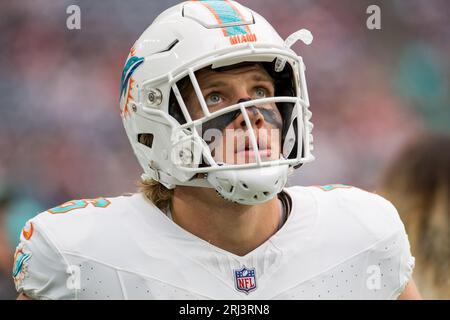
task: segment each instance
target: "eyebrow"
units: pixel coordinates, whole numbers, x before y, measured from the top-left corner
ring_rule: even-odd
[[[203,90],[204,89],[208,89],[222,87],[227,86],[228,84],[227,82],[220,80],[213,80],[213,81],[206,82],[208,83],[204,86]]]
[[[253,80],[258,81],[265,81],[269,82],[274,83],[274,79],[272,77],[264,75],[258,74],[260,73],[255,73],[252,77]]]

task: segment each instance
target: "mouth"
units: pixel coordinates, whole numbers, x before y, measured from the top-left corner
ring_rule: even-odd
[[[242,139],[240,145],[238,142],[235,152],[234,158],[236,163],[240,164],[245,163],[255,162],[258,157],[263,161],[266,161],[272,159],[273,152],[272,151],[271,144],[268,140],[266,136],[260,137],[258,134],[256,137],[257,147],[257,151],[253,149],[253,147],[249,136],[245,136],[244,142]]]
[[[237,148],[236,146],[235,152],[236,154],[243,153],[256,153],[251,143],[250,138],[246,135],[244,142],[245,143],[237,143]],[[268,151],[269,153],[271,149],[270,142],[266,140],[268,139],[261,139],[257,136],[256,138],[257,142],[257,146],[259,153],[264,154],[262,153],[267,154]]]
[[[241,157],[243,156],[247,158],[250,157],[252,158],[256,156],[256,154],[258,153],[251,149],[247,149],[239,151],[238,150],[235,154],[239,157]],[[272,150],[269,148],[265,149],[258,149],[258,152],[261,157],[266,158],[270,158],[272,154]]]
[[[216,145],[211,144],[212,155],[215,161],[231,164],[240,164],[257,163],[259,158],[263,162],[277,160],[280,154],[279,149],[279,144],[277,143],[278,137],[270,135],[263,130],[259,130],[255,132],[256,144],[255,149],[254,149],[248,132],[232,132],[233,136],[228,135],[228,138],[222,137],[221,142],[223,142]]]

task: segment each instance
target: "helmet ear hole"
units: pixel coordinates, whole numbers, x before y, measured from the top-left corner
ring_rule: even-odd
[[[141,133],[140,135],[139,133],[137,138],[139,143],[140,143],[150,148],[152,148],[153,145],[154,135],[150,133]]]

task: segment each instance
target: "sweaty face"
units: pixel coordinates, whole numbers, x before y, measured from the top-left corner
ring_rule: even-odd
[[[261,65],[256,64],[246,64],[233,68],[214,70],[209,68],[200,70],[195,74],[208,108],[211,113],[241,102],[270,97],[274,96],[275,89],[273,80]],[[219,163],[236,164],[252,163],[256,161],[256,152],[253,148],[249,135],[249,131],[242,112],[238,109],[215,118],[204,123],[202,127],[202,137],[208,143],[215,161]],[[255,134],[261,159],[265,161],[279,159],[280,153],[282,122],[282,117],[275,103],[261,104],[245,108]],[[190,112],[192,119],[198,119],[204,116],[200,103],[192,87],[186,90],[185,102]]]

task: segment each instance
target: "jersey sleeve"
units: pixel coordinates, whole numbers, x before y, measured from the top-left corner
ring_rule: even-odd
[[[73,271],[55,245],[47,235],[37,216],[26,223],[20,235],[20,242],[16,249],[14,257],[13,271],[12,275],[14,280],[17,292],[24,294],[32,299],[73,299],[75,294],[71,285]]]
[[[368,292],[368,297],[372,299],[397,299],[399,295],[403,292],[407,284],[412,278],[413,271],[415,264],[415,258],[412,256],[407,234],[396,209],[389,201],[383,199],[383,205],[386,211],[384,215],[391,216],[391,223],[395,225],[390,233],[385,236],[369,249],[367,253],[366,274],[366,279],[365,288]]]

